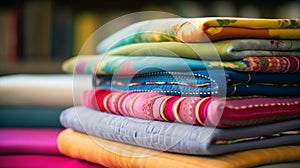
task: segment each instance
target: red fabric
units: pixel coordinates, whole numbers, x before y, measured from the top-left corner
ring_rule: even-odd
[[[221,99],[214,99],[205,112],[210,114],[206,116],[213,126],[218,123],[218,125],[223,126],[232,125],[236,126],[245,125],[254,125],[258,118],[260,121],[258,122],[267,123],[274,122],[289,119],[289,117],[294,118],[298,116],[299,118],[300,106],[300,97],[294,98],[279,98],[253,97],[251,98],[240,98],[230,99],[225,101]],[[225,105],[224,109],[219,107],[221,103]],[[221,118],[223,122],[219,123],[218,118]]]
[[[96,98],[98,106],[101,111],[106,112],[107,112],[107,111],[104,105],[103,101],[106,96],[112,92],[108,90],[95,90],[94,95],[95,95],[97,99]]]
[[[166,121],[170,121],[174,122],[175,120],[175,118],[173,114],[173,111],[178,111],[178,110],[173,108],[176,101],[177,101],[182,97],[177,96],[175,97],[173,97],[169,99],[166,103],[165,109],[163,113],[165,117],[168,120]]]
[[[196,106],[196,111],[195,113],[197,121],[202,125],[207,125],[206,122],[207,124],[206,119],[204,113],[205,113],[207,112],[203,110],[207,109],[205,107],[208,102],[210,102],[211,97],[210,99],[210,97],[206,97],[202,99],[197,102],[198,106]]]

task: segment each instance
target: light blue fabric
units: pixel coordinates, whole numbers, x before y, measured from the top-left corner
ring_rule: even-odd
[[[213,143],[214,141],[219,140],[252,137],[266,135],[271,135],[271,134],[289,130],[300,129],[300,119],[293,120],[270,124],[249,127],[228,129],[219,129],[174,123],[146,120],[115,115],[101,112],[82,106],[78,106],[67,109],[61,114],[60,119],[63,126],[68,128],[72,128],[77,131],[86,133],[93,136],[96,136],[110,140],[149,148],[159,150],[180,153],[200,155],[213,155],[244,150],[269,147],[281,145],[287,145],[300,144],[300,134],[280,136],[262,140],[257,140],[226,145],[218,145]]]
[[[156,31],[156,30],[160,28],[160,30],[166,30],[161,32],[169,35],[172,37],[176,36],[169,33],[168,28],[174,25],[178,24],[178,22],[182,22],[188,20],[185,18],[169,18],[167,19],[161,19],[147,20],[135,23],[128,26],[114,33],[110,36],[105,39],[98,44],[97,49],[98,53],[103,53],[109,50],[116,48],[125,44],[138,43],[137,38],[139,34],[148,32],[152,33]],[[146,42],[148,41],[143,41]]]

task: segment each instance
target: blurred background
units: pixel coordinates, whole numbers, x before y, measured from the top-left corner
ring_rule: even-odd
[[[106,23],[121,16],[135,12],[146,11],[158,11],[170,13],[183,17],[237,16],[242,17],[271,18],[300,18],[300,0],[252,0],[248,1],[238,0],[180,0],[165,1],[153,0],[149,1],[135,0],[109,0],[107,1],[93,0],[5,0],[0,2],[0,75],[20,73],[39,73],[43,74],[52,73],[62,73],[61,69],[61,65],[63,61],[70,57],[78,54],[82,46],[93,33],[100,27]],[[119,28],[132,22],[130,19],[119,20],[118,26],[111,25],[112,30]],[[99,37],[98,41],[95,41],[94,45],[110,33],[104,33],[103,37]],[[91,49],[86,54],[95,54],[95,50]],[[163,15],[159,15],[156,17],[168,17]]]

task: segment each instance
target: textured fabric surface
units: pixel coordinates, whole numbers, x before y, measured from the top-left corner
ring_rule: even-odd
[[[59,116],[61,112],[66,108],[64,107],[39,107],[19,106],[0,106],[0,127],[38,127],[43,128],[48,127],[57,128],[61,128],[62,126],[59,121]]]
[[[36,168],[40,167],[47,168],[56,168],[54,167],[61,168],[59,167],[68,168],[101,168],[102,166],[91,163],[84,161],[64,156],[60,155],[61,156],[53,155],[41,155],[27,154],[25,155],[0,155],[0,158],[1,168]]]
[[[238,168],[253,167],[261,165],[282,162],[286,162],[300,160],[300,146],[280,146],[272,148],[268,148],[244,151],[218,156],[208,156],[210,157],[200,156],[184,155],[165,152],[160,152],[144,148],[118,143],[76,132],[70,129],[67,129],[60,134],[58,139],[59,149],[63,154],[74,158],[78,158],[109,167],[121,167],[125,168],[138,167],[145,167],[158,168],[162,167],[171,168],[180,168],[184,167],[195,168]]]
[[[87,56],[81,56],[73,57],[65,61],[62,67],[65,72],[73,73],[74,72],[79,74],[82,73],[108,74],[127,75],[133,75],[139,73],[143,73],[161,71],[181,71],[189,72],[193,70],[220,69],[225,69],[246,72],[278,72],[282,73],[293,72],[300,72],[300,57],[254,57],[247,57],[241,60],[231,61],[207,61],[183,58],[164,57],[150,56],[137,56],[133,57],[123,56],[109,56],[93,55]],[[158,64],[159,61],[162,64]]]
[[[243,38],[287,39],[300,39],[300,21],[297,19],[269,19],[247,18],[219,17],[208,17],[206,18],[172,18],[142,21],[128,26],[111,35],[100,43],[97,48],[98,52],[102,53],[113,48],[129,44],[143,42],[156,42],[169,41],[192,42],[207,42],[226,39]]]
[[[218,41],[211,43],[191,43],[169,42],[163,42],[141,43],[131,44],[120,47],[105,53],[107,55],[117,55],[140,56],[147,56],[151,55],[160,56],[182,57],[195,59],[210,60],[235,60],[240,59],[251,56],[300,56],[300,40],[277,40],[255,39],[237,39],[235,40],[228,40]]]
[[[280,145],[299,144],[300,134],[275,137],[267,139],[263,139],[226,145],[219,145],[214,143],[216,140],[222,140],[253,137],[272,134],[290,130],[295,130],[299,129],[299,119],[265,125],[230,129],[222,129],[181,124],[148,120],[144,120],[136,118],[126,117],[112,114],[102,113],[98,111],[81,106],[66,109],[62,114],[60,118],[61,122],[65,127],[74,129],[81,132],[85,132],[90,135],[96,136],[110,140],[145,147],[163,151],[191,154],[195,154],[212,155],[258,148],[270,147]]]
[[[286,74],[278,73],[249,73],[226,70],[197,70],[199,71],[183,72],[169,72],[163,71],[140,74],[133,76],[107,75],[94,75],[94,81],[93,83],[94,87],[104,88],[109,90],[139,92],[156,92],[168,95],[185,96],[196,96],[203,97],[211,95],[232,96],[247,96],[251,95],[274,96],[298,96],[300,92],[299,81],[300,83],[300,73],[290,73]],[[273,78],[275,74],[277,78]],[[264,93],[260,91],[264,89]]]
[[[48,128],[1,128],[0,131],[0,154],[53,154],[58,155],[61,153],[58,151],[57,144],[57,138],[58,134],[62,131],[62,129]]]
[[[191,124],[211,126],[222,127],[236,127],[254,125],[276,122],[300,117],[300,97],[290,98],[253,97],[233,97],[225,99],[214,97],[204,97],[206,98],[193,97],[167,96],[152,92],[145,92],[136,94],[129,92],[113,92],[106,90],[97,89],[93,90],[86,90],[82,96],[82,104],[88,107],[105,112],[109,112],[115,114],[127,116],[144,119],[184,123]]]
[[[76,87],[79,85],[74,85],[74,90],[73,89],[73,83],[83,81],[91,78],[91,76],[83,75],[76,75],[75,79],[73,75],[67,74],[45,74],[41,75],[35,74],[19,74],[17,75],[9,75],[0,77],[0,105],[5,106],[26,106],[33,107],[31,106],[42,107],[68,107],[73,105],[73,94],[75,97],[77,93],[81,94],[80,87]],[[90,87],[91,83],[82,82],[81,85],[87,85],[83,86],[85,89]],[[74,91],[76,89],[76,92]]]

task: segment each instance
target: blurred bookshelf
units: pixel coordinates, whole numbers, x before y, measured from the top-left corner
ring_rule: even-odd
[[[144,11],[158,11],[171,13],[183,17],[231,16],[252,17],[277,18],[300,18],[300,1],[296,0],[254,0],[250,1],[232,0],[213,0],[209,1],[203,0],[180,0],[166,1],[154,0],[150,1],[129,0],[125,1],[117,0],[104,1],[94,0],[4,0],[0,2],[0,75],[20,73],[63,73],[60,68],[63,61],[70,57],[78,54],[82,46],[91,35],[100,27],[111,20],[130,13]],[[100,38],[90,49],[88,54],[96,54],[95,46],[99,42]]]

